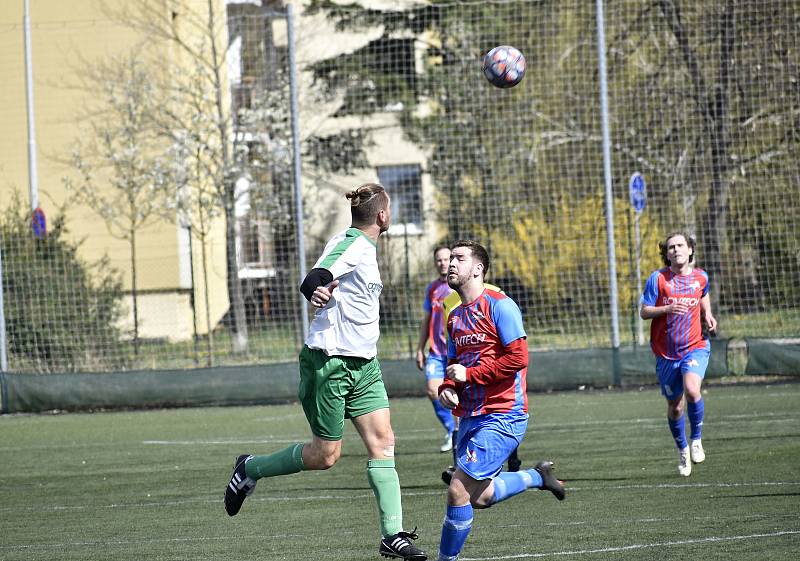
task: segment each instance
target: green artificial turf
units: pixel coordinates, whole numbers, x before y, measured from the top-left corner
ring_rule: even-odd
[[[0,416],[0,560],[195,560],[234,561],[303,560],[378,560],[378,530],[375,503],[366,479],[364,449],[351,425],[347,427],[341,460],[332,470],[262,480],[237,517],[226,516],[221,498],[237,453],[269,453],[308,436],[300,405],[262,407],[188,409],[80,414]],[[654,386],[638,391],[590,391],[529,395],[533,416],[519,456],[529,468],[539,459],[554,459],[558,476],[567,481],[568,499],[559,503],[549,493],[533,490],[475,514],[473,530],[460,559],[701,560],[795,560],[800,550],[800,384],[706,386],[705,463],[696,466],[690,478],[679,477],[672,441],[666,426],[664,401]],[[437,452],[443,434],[426,399],[393,399],[392,418],[397,440],[397,467],[402,484],[406,529],[419,526],[419,545],[435,560],[447,491],[439,478],[451,455]]]

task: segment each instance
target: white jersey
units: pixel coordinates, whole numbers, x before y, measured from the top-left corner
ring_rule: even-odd
[[[379,297],[383,287],[378,267],[376,244],[361,231],[355,228],[350,228],[332,237],[314,267],[328,270],[340,283],[332,292],[332,297],[325,307],[316,311],[305,343],[309,348],[323,350],[328,356],[341,355],[371,359],[377,355],[377,343],[379,336]]]

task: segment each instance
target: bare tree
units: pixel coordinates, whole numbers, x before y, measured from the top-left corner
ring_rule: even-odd
[[[158,132],[153,129],[151,117],[157,110],[159,103],[156,98],[157,89],[135,53],[87,66],[83,69],[84,87],[96,94],[96,99],[80,121],[84,125],[74,145],[70,162],[78,176],[63,178],[65,186],[73,195],[76,202],[86,205],[104,220],[107,230],[113,237],[126,241],[130,250],[130,276],[133,316],[133,336],[135,353],[138,354],[139,342],[138,286],[137,277],[137,234],[145,227],[163,217],[164,203],[163,196],[166,174],[162,151],[158,150]]]
[[[168,108],[164,108],[163,117],[171,124],[170,153],[170,182],[175,191],[172,199],[179,224],[188,230],[190,236],[199,240],[201,245],[201,263],[204,291],[204,300],[208,333],[206,340],[207,365],[211,366],[214,336],[210,318],[208,244],[213,233],[213,225],[223,212],[219,204],[218,193],[213,181],[213,168],[208,167],[206,154],[209,150],[209,141],[216,133],[216,125],[208,115],[207,101],[201,88],[188,87],[181,95],[183,104],[179,114]],[[201,80],[200,76],[196,74],[194,79]],[[187,80],[191,81],[191,76],[186,76]]]
[[[199,172],[211,187],[203,196],[203,203],[220,208],[225,221],[227,285],[233,334],[233,350],[238,353],[247,350],[248,338],[243,292],[239,277],[236,242],[236,182],[242,170],[234,152],[235,120],[227,100],[228,95],[224,78],[226,61],[225,20],[222,3],[208,0],[204,4],[178,0],[166,3],[161,0],[132,0],[118,8],[105,6],[105,14],[122,24],[139,31],[153,43],[158,45],[175,60],[169,86],[171,100],[159,114],[157,126],[164,137],[172,139],[191,138],[191,143],[199,148],[183,151],[185,157],[195,161],[188,166]],[[181,68],[190,68],[191,72],[183,72]]]

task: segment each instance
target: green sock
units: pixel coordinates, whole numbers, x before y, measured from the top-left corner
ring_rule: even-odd
[[[382,460],[370,459],[367,465],[367,472],[368,480],[377,500],[380,518],[381,532],[384,537],[392,535],[402,531],[402,516],[401,493],[398,474],[395,469],[395,461],[391,459]]]
[[[246,462],[245,467],[245,471],[247,476],[255,480],[265,477],[271,477],[296,473],[305,469],[302,458],[303,443],[296,443],[282,450],[266,456],[255,456]]]

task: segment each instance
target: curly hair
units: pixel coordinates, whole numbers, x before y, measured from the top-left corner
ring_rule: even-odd
[[[693,263],[694,259],[696,243],[695,239],[690,235],[684,231],[672,231],[663,239],[665,240],[658,242],[660,255],[664,264],[669,267],[671,264],[667,256],[668,242],[672,237],[681,236],[686,240],[687,244],[691,251],[689,258],[689,263]]]

